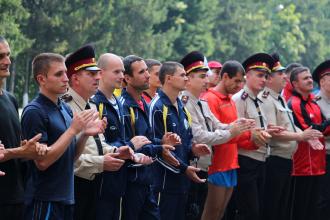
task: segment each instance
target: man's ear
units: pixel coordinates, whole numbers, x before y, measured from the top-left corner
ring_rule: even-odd
[[[292,81],[291,83],[294,88],[296,87],[297,83],[296,81]]]
[[[124,79],[126,83],[129,83],[130,82],[130,78],[131,78],[128,74],[124,74]]]
[[[222,76],[222,78],[220,74],[220,77],[221,79],[228,79],[229,77],[227,72],[224,72]]]
[[[45,74],[40,73],[40,75],[39,73],[36,77],[36,79],[39,85],[43,85],[45,82],[45,76],[46,78]]]
[[[168,74],[165,76],[165,82],[170,82],[171,80],[171,78],[172,76]]]
[[[70,79],[71,84],[72,82],[76,82],[78,78],[77,75],[78,74],[72,74],[70,78]]]
[[[324,76],[323,78],[321,78],[319,82],[319,86],[320,88],[323,87],[325,80]]]

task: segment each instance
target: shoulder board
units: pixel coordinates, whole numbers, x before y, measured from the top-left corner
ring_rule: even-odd
[[[315,96],[314,99],[314,101],[318,101],[322,99],[322,97],[320,96]]]
[[[181,98],[182,103],[185,104],[188,102],[189,98],[189,96],[183,95]]]
[[[264,91],[262,95],[262,98],[266,98],[265,99],[269,96],[270,92],[268,91]]]
[[[73,97],[69,94],[63,94],[65,95],[61,96],[61,100],[62,100],[67,103],[68,102],[72,101],[73,99]]]
[[[244,100],[246,100],[248,97],[248,92],[247,94],[244,90],[241,96],[241,99]]]

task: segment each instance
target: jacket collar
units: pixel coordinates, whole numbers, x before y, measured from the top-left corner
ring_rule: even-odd
[[[249,98],[253,99],[251,100],[256,100],[256,99],[261,102],[263,102],[256,96],[255,96],[251,89],[246,86],[248,85],[245,85],[243,89],[245,93],[246,92],[248,94]]]
[[[182,92],[181,96],[188,96],[189,98],[189,100],[194,101],[192,102],[197,103],[199,100],[199,98],[195,97],[192,93],[187,90],[186,90]]]
[[[168,96],[161,90],[160,90],[158,94],[159,94],[160,99],[162,99],[163,103],[167,106],[171,106],[175,107],[174,106],[171,102]],[[183,107],[183,105],[178,97],[176,99],[178,106],[178,108],[182,109]]]
[[[295,90],[293,90],[292,95],[296,96],[303,100],[304,101],[309,102],[307,101],[312,101],[313,97],[314,96],[310,93],[307,98],[304,97],[299,93]]]
[[[330,97],[328,97],[320,90],[318,94],[317,95],[321,97],[323,99],[329,104],[330,102]]]
[[[84,110],[86,106],[86,104],[89,102],[87,102],[75,91],[70,87],[69,88],[69,89],[67,93],[68,94],[72,96],[73,100],[78,106],[81,110]]]
[[[125,100],[125,103],[129,106],[135,107],[139,108],[139,106],[135,99],[126,91],[128,90],[124,89],[122,91],[121,98],[122,105]],[[141,101],[142,101],[144,106],[146,106],[146,103],[142,96],[141,97]]]
[[[100,102],[105,103],[109,103],[109,101],[106,96],[101,92],[103,91],[98,90],[94,96],[92,97],[94,97],[100,101]],[[115,99],[118,104],[118,99],[114,94],[113,96]]]

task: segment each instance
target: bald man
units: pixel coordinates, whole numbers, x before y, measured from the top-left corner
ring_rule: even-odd
[[[124,128],[122,123],[123,121],[122,106],[119,101],[113,93],[115,89],[120,88],[124,77],[123,75],[124,67],[121,58],[114,54],[108,53],[101,55],[98,61],[98,67],[101,69],[100,72],[101,77],[99,81],[99,88],[93,99],[102,117],[107,117],[108,124],[104,134],[107,143],[113,146],[129,145],[132,149],[140,149],[143,145],[151,143],[145,136],[135,136],[129,142],[125,141],[125,137]],[[98,199],[97,210],[97,219],[116,220],[120,218],[121,200],[122,197],[125,193],[127,178],[127,163],[115,172],[104,172],[103,179],[103,186],[100,190],[100,198]],[[142,155],[142,158],[148,158]],[[145,161],[139,161],[143,163]]]

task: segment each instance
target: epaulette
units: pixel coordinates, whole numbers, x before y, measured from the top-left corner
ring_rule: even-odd
[[[264,91],[262,95],[263,96],[261,97],[266,99],[270,93],[269,91]]]
[[[183,95],[181,98],[182,103],[185,104],[188,102],[189,98],[189,96]]]
[[[65,95],[61,96],[61,100],[62,100],[67,103],[68,102],[72,101],[73,99],[73,98],[70,94],[66,93],[68,94],[63,94]]]
[[[244,90],[241,96],[241,99],[244,100],[246,100],[248,97],[248,92],[247,94]]]
[[[314,99],[314,101],[318,101],[322,99],[322,97],[320,96],[315,96]]]

